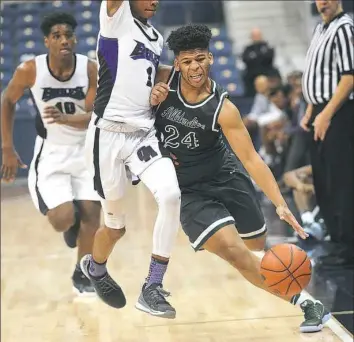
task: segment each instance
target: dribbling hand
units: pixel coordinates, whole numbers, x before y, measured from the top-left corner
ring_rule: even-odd
[[[162,82],[158,82],[153,88],[151,92],[150,98],[150,102],[151,106],[155,106],[159,104],[164,101],[167,97],[170,89],[168,85]]]
[[[287,222],[298,234],[302,239],[306,239],[309,236],[300,225],[297,221],[296,219],[287,206],[279,206],[275,209],[280,219]]]

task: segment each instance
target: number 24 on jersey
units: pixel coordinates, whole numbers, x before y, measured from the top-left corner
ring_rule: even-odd
[[[198,147],[199,143],[195,132],[190,132],[183,137],[179,143],[177,140],[180,136],[180,134],[178,130],[175,126],[171,125],[167,125],[165,128],[166,136],[162,134],[162,143],[163,141],[165,147],[175,148],[179,148],[180,144],[184,144],[189,149],[194,149]]]

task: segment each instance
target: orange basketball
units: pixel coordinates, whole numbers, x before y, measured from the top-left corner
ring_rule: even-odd
[[[292,244],[279,244],[268,250],[262,259],[261,264],[261,274],[264,280],[264,282],[271,291],[276,294],[285,296],[292,296],[301,292],[309,283],[311,278],[312,268],[311,262],[304,250]]]

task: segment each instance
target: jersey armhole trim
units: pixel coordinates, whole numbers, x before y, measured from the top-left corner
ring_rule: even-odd
[[[175,75],[176,71],[174,67],[172,67],[172,68],[166,82],[166,83],[169,87],[172,82]]]
[[[221,94],[220,99],[218,105],[214,114],[213,120],[212,131],[217,132],[221,131],[220,130],[218,126],[218,118],[221,111],[224,100],[228,97],[228,93],[226,91]]]

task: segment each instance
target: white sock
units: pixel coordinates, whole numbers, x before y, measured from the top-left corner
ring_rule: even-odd
[[[311,211],[308,211],[304,212],[301,216],[302,223],[305,225],[306,224],[312,224],[314,221],[314,216]]]
[[[303,292],[299,294],[292,297],[291,300],[291,304],[298,306],[300,306],[304,301],[308,300],[312,300],[312,299],[309,295],[305,294]]]

